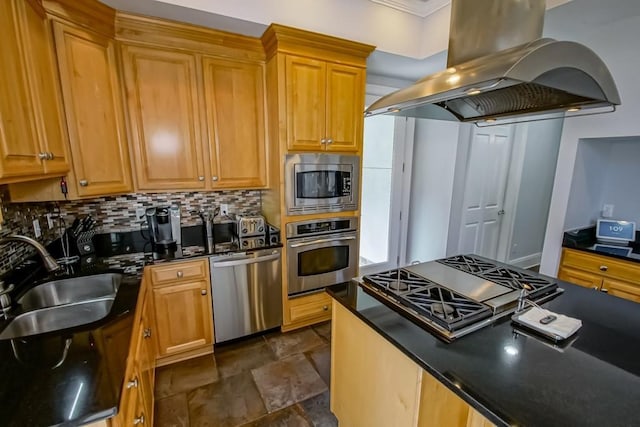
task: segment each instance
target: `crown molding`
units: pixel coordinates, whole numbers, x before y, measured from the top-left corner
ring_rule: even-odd
[[[370,1],[398,10],[424,18],[431,14],[450,4],[450,0],[370,0]]]

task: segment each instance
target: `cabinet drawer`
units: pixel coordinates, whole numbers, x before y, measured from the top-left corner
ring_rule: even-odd
[[[331,312],[331,298],[327,293],[323,292],[293,299],[289,301],[291,323],[311,318],[322,317],[329,317]]]
[[[602,282],[602,276],[579,270],[563,266],[562,266],[558,274],[558,278],[564,281],[582,286],[595,289],[599,289]]]
[[[169,284],[183,281],[187,281],[205,279],[208,277],[208,260],[205,259],[196,261],[173,263],[165,265],[151,267],[151,272],[152,282],[154,286],[158,285]]]
[[[602,290],[607,292],[608,294],[622,298],[639,303],[640,303],[640,286],[631,283],[619,281],[611,279],[603,279]]]
[[[640,284],[640,266],[635,263],[622,261],[605,256],[594,255],[579,251],[568,249],[564,249],[562,267],[570,266],[590,273],[602,274],[606,277],[611,277],[623,279]]]

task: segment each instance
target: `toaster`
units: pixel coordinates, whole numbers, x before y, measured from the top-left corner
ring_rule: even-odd
[[[252,236],[264,236],[266,232],[266,224],[264,216],[256,215],[258,216],[236,216],[236,233],[239,238],[242,238]]]

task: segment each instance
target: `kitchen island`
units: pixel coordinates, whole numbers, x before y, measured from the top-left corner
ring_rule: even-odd
[[[563,282],[558,282],[565,292],[543,306],[553,311],[581,319],[583,325],[574,341],[564,348],[555,346],[544,339],[520,333],[513,327],[508,317],[450,343],[446,343],[371,296],[355,281],[329,287],[328,292],[334,299],[332,342],[332,410],[343,425],[355,425],[356,409],[375,425],[435,425],[433,420],[444,420],[446,425],[603,426],[638,425],[637,403],[640,399],[640,308],[635,303]]]

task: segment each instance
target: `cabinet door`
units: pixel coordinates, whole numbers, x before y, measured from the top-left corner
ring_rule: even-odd
[[[326,137],[325,131],[326,115],[326,62],[287,55],[285,69],[286,81],[287,144],[290,150],[314,151],[325,150],[322,142]]]
[[[327,63],[327,101],[326,124],[327,151],[357,152],[361,146],[363,123],[365,72],[360,68],[329,63]]]
[[[204,189],[206,185],[205,181],[201,131],[199,113],[196,61],[194,55],[159,49],[125,45],[123,49],[123,62],[127,92],[129,121],[131,125],[133,150],[138,190],[187,189]]]
[[[155,340],[156,332],[152,327],[153,323],[152,302],[151,293],[147,291],[143,304],[139,331],[140,337],[140,348],[138,354],[138,364],[140,376],[140,388],[143,399],[144,411],[148,419],[149,425],[153,425],[152,419],[153,415],[155,368]]]
[[[0,39],[0,178],[8,178],[22,176],[43,174],[43,161],[39,159],[40,147],[36,127],[34,122],[33,107],[29,92],[24,59],[21,44],[19,28],[14,8],[16,3],[5,0],[0,2],[0,26],[3,30]]]
[[[159,356],[171,355],[213,343],[212,323],[213,323],[211,300],[208,282],[204,281],[196,281],[166,286],[153,289]]]
[[[599,289],[602,283],[602,277],[598,275],[591,274],[586,272],[563,266],[559,269],[558,277],[559,279],[585,287],[596,289]]]
[[[640,302],[640,285],[635,284],[623,281],[605,278],[602,285],[602,291],[614,296],[630,300],[636,302]]]
[[[76,180],[69,185],[74,185],[80,198],[106,194],[128,192],[132,190],[129,159],[120,88],[115,59],[114,41],[96,33],[55,22],[54,29],[57,56],[68,128],[73,167]]]
[[[48,174],[55,173],[64,174],[69,171],[69,159],[67,153],[67,133],[63,118],[61,96],[59,90],[59,82],[56,71],[50,30],[45,12],[39,4],[32,1],[17,2],[21,25],[21,35],[27,54],[26,73],[29,77],[32,101],[34,106],[34,117],[39,136],[41,153],[48,153],[50,157],[44,160],[44,172]]]
[[[212,188],[253,188],[266,186],[264,67],[262,64],[209,58],[203,58],[204,92],[206,100],[207,125],[209,144],[209,157],[212,179]]]

